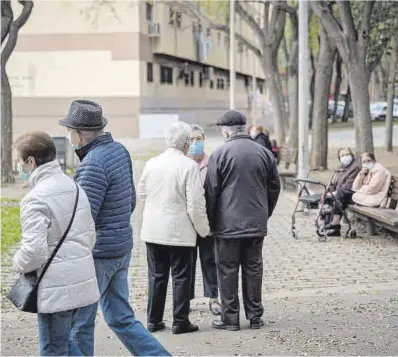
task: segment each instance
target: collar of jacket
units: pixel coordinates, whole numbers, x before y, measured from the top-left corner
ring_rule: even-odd
[[[79,149],[75,151],[81,162],[83,160],[90,150],[94,149],[96,147],[107,144],[113,142],[113,139],[111,133],[106,133],[94,139],[93,141]]]
[[[226,141],[227,142],[238,139],[246,139],[253,140],[250,135],[246,134],[247,133],[239,132],[241,133],[237,133],[230,136]]]
[[[61,167],[57,161],[51,161],[36,168],[32,173],[29,179],[29,185],[32,189],[38,183],[44,179],[55,174],[59,174],[63,172],[62,171]]]

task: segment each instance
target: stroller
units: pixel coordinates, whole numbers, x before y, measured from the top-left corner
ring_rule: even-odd
[[[334,171],[327,185],[325,185],[319,181],[313,180],[309,178],[311,172],[317,171],[317,169],[311,169],[305,178],[297,178],[294,180],[299,186],[296,205],[292,215],[291,230],[293,238],[298,239],[298,235],[296,227],[296,213],[304,212],[302,213],[307,214],[312,210],[318,210],[315,222],[315,227],[319,242],[326,242],[328,238],[329,230],[324,227],[332,221],[333,213],[333,207],[337,207],[348,224],[348,229],[345,234],[345,238],[356,238],[356,232],[352,227],[351,223],[346,213],[342,208],[340,203],[336,198],[331,189],[331,184],[336,174],[340,172],[340,170]],[[307,186],[309,184],[323,188],[323,193],[312,193]],[[300,202],[303,205],[304,209],[299,209]]]

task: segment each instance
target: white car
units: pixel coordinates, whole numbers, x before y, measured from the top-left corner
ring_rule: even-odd
[[[375,102],[370,105],[370,109],[371,115],[373,121],[378,120],[384,120],[386,119],[387,107],[387,102]],[[398,99],[394,99],[393,112],[393,119],[398,118]]]

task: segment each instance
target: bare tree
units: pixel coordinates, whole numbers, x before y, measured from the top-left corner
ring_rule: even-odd
[[[337,114],[338,102],[340,94],[340,89],[342,78],[342,59],[338,52],[339,51],[336,51],[335,66],[335,71],[334,92],[334,104],[332,116],[332,123],[337,123]]]
[[[390,59],[390,64],[388,80],[387,97],[387,105],[386,128],[386,139],[385,146],[387,151],[392,152],[393,150],[393,116],[394,98],[395,82],[396,76],[398,72],[397,68],[398,60],[398,34],[392,40],[392,49]]]
[[[17,42],[19,30],[25,25],[31,14],[33,7],[33,1],[17,0],[23,7],[21,13],[15,21],[14,16],[10,0],[1,0],[1,16],[2,20],[1,27],[1,42],[2,46],[1,59],[1,146],[2,183],[7,183],[14,182],[14,178],[12,166],[12,119],[13,115],[12,108],[12,93],[10,84],[6,70],[6,65],[14,50]]]
[[[337,48],[347,68],[348,78],[351,91],[354,114],[354,118],[357,152],[374,151],[371,118],[370,114],[368,86],[370,75],[375,67],[381,60],[388,42],[387,32],[391,30],[390,23],[396,10],[396,6],[393,1],[378,2],[375,6],[376,1],[360,1],[356,2],[346,1],[338,1],[339,16],[335,14],[327,1],[312,1],[311,5],[329,35],[336,42]]]

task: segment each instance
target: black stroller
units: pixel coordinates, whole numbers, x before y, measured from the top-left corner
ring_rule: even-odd
[[[341,208],[341,204],[337,201],[330,187],[334,177],[341,170],[334,171],[327,185],[325,185],[319,181],[313,180],[309,178],[310,173],[318,169],[313,169],[308,172],[306,178],[298,178],[294,180],[299,186],[296,205],[292,216],[291,229],[293,238],[298,239],[298,235],[296,227],[296,213],[308,213],[312,210],[318,209],[318,212],[315,221],[316,233],[320,242],[324,242],[327,241],[329,230],[324,228],[332,221],[333,213],[333,207],[337,207],[348,224],[348,229],[345,235],[346,238],[356,238],[356,232],[352,227],[351,223],[347,216],[346,212]],[[307,186],[308,184],[321,187],[324,192],[313,194]],[[303,206],[303,209],[299,209],[300,202]]]

